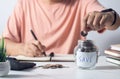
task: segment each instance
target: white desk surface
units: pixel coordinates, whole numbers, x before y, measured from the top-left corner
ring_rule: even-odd
[[[63,64],[65,66],[69,66],[69,68],[55,69],[49,69],[35,68],[22,71],[10,71],[8,75],[4,77],[0,77],[0,79],[120,79],[120,66],[119,66],[106,62],[105,57],[99,57],[99,60],[97,64],[96,63],[96,68],[91,70],[84,70],[77,68],[76,64],[74,63],[76,62],[37,62],[37,66],[42,65],[48,64],[49,63],[54,64],[58,63],[59,64]]]

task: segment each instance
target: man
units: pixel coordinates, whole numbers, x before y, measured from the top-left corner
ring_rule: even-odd
[[[118,15],[115,11],[106,11],[100,12],[105,9],[97,0],[18,0],[17,4],[13,12],[8,21],[7,26],[3,34],[6,43],[7,53],[9,55],[18,55],[33,56],[31,57],[37,56],[41,56],[44,51],[47,53],[53,52],[59,54],[68,54],[73,53],[74,48],[76,45],[78,40],[81,39],[81,40],[85,38],[80,35],[81,30],[82,31],[88,32],[91,31],[96,31],[101,32],[105,30],[105,29],[109,30],[113,30],[117,29],[120,24],[120,19]],[[34,37],[33,33],[36,35],[36,40]]]

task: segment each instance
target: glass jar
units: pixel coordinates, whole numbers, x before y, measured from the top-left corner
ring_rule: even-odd
[[[92,40],[80,40],[79,39],[78,44],[74,49],[75,60],[78,67],[84,69],[89,69],[95,67],[96,62],[97,64],[98,56],[98,50],[96,46]]]

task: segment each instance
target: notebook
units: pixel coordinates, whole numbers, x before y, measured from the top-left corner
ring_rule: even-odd
[[[108,57],[105,59],[109,62],[116,64],[120,66],[120,59],[110,58],[112,57]]]
[[[120,44],[113,44],[115,45],[111,45],[111,49],[114,50],[120,51]]]
[[[111,49],[107,49],[107,51],[106,49],[104,53],[108,55],[110,55],[116,57],[120,57],[120,51],[113,50]]]
[[[17,60],[26,61],[34,61],[45,62],[49,62],[50,60],[56,62],[74,62],[75,59],[73,54],[56,54],[55,56],[50,59],[50,57],[48,56],[44,57],[46,56],[42,57],[44,56],[40,57],[29,57],[18,55],[20,56],[10,56],[16,58]]]

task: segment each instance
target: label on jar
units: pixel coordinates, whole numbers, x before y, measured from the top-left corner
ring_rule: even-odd
[[[90,68],[94,66],[95,66],[95,65],[97,61],[97,52],[87,52],[89,53],[85,52],[81,52],[79,48],[76,55],[76,62],[78,67],[85,68]]]

